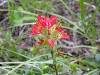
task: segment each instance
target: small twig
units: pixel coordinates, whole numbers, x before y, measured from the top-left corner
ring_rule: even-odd
[[[25,23],[21,24],[21,26],[28,25],[33,25],[37,23],[34,22],[32,23]]]
[[[76,63],[78,60],[73,60],[75,61],[69,62],[72,64]]]
[[[66,43],[66,44],[74,46],[75,44],[73,42],[65,40],[62,41]]]

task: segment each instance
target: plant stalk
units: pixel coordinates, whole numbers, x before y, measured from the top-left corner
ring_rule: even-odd
[[[51,52],[52,57],[53,61],[53,65],[56,73],[56,75],[58,75],[58,73],[56,65],[56,56],[55,58],[54,53],[52,49]]]

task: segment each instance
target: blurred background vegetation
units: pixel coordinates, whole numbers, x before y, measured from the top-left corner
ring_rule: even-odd
[[[55,75],[54,73],[54,69],[51,65],[52,61],[47,59],[50,57],[50,54],[39,54],[35,51],[33,49],[36,42],[34,38],[28,34],[31,30],[33,25],[36,23],[37,19],[37,15],[40,14],[44,16],[51,17],[49,16],[54,15],[58,17],[58,22],[61,22],[62,27],[66,29],[70,36],[70,40],[59,41],[58,44],[63,52],[65,52],[65,55],[59,56],[57,57],[58,63],[57,61],[57,66],[59,73],[59,75],[100,75],[100,70],[99,72],[100,66],[100,0],[0,0],[0,75]]]

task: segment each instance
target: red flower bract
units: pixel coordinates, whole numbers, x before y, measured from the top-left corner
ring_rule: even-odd
[[[44,43],[48,43],[51,48],[54,48],[55,44],[54,45],[54,40],[50,40],[46,39],[47,40],[40,40],[38,43],[39,45],[43,45]]]
[[[66,33],[62,33],[62,38],[61,36],[60,40],[66,39],[69,39],[69,35]]]
[[[47,17],[42,18],[41,15],[38,15],[38,23],[44,28],[49,28],[47,29],[51,28],[55,23],[56,25],[57,17],[55,16],[51,16],[49,20]]]
[[[47,41],[51,48],[54,48],[55,44],[54,45],[54,40],[47,40]]]
[[[40,45],[44,45],[43,44],[45,41],[46,40],[41,40],[37,43]]]
[[[52,49],[55,45],[54,42],[54,40],[50,40],[46,39],[47,40],[41,40],[37,43],[40,45],[42,45],[47,42]]]
[[[65,39],[69,39],[69,37],[68,33],[65,32],[65,30],[63,30],[61,26],[57,26],[55,29],[63,36],[60,38],[60,40]]]
[[[58,30],[56,31],[61,32],[62,28],[61,26],[56,26],[55,30]]]
[[[33,27],[31,32],[29,33],[32,35],[36,35],[44,33],[43,32],[41,27],[37,24],[36,23]]]

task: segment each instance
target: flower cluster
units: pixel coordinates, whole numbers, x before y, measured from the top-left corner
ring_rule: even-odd
[[[38,21],[36,23],[33,27],[31,32],[30,33],[31,35],[36,36],[41,36],[41,38],[39,38],[39,40],[38,44],[41,45],[45,44],[46,43],[52,48],[54,48],[55,44],[55,40],[69,39],[69,35],[64,31],[66,30],[62,30],[64,29],[58,24],[56,24],[57,18],[56,16],[51,16],[49,20],[47,17],[42,18],[42,16],[40,15],[38,15]]]

